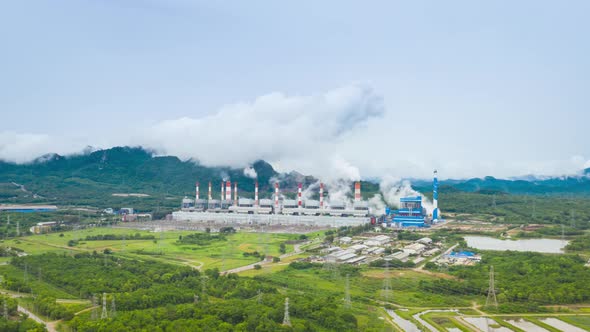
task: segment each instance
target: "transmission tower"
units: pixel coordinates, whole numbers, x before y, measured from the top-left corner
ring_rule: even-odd
[[[575,227],[575,210],[572,209],[570,215],[571,213],[571,217],[572,227],[576,228]]]
[[[289,300],[287,297],[285,300],[285,307],[284,314],[283,325],[287,326],[291,326],[290,318],[289,313]]]
[[[8,311],[7,302],[7,298],[4,298],[3,305],[3,314],[6,319],[8,319]]]
[[[345,308],[350,309],[351,307],[350,287],[349,278],[349,274],[346,275],[345,284],[345,297],[344,302]]]
[[[8,213],[7,218],[8,218],[7,221],[7,225],[10,225],[10,216]]]
[[[565,240],[565,235],[564,226],[565,225],[561,224],[561,239],[563,243]]]
[[[108,318],[107,308],[107,304],[106,293],[103,293],[102,302],[102,308],[101,319],[105,319]]]
[[[494,193],[493,197],[493,201],[492,204],[493,210],[496,210],[496,196]]]
[[[116,316],[116,307],[115,298],[114,294],[112,295],[111,308],[110,312],[111,318],[115,318]]]
[[[385,302],[389,302],[389,295],[391,288],[390,278],[389,273],[389,261],[386,260],[385,263],[384,285],[384,294]]]
[[[23,279],[25,283],[27,282],[28,278],[28,267],[27,263],[25,263],[24,268],[24,274]]]
[[[17,220],[16,231],[16,236],[19,237],[20,235],[20,224],[19,220]]]
[[[203,300],[205,300],[207,288],[206,287],[206,278],[207,277],[203,276],[201,278],[201,291],[202,295],[201,296]]]
[[[258,304],[262,303],[262,291],[259,289],[258,288],[257,295],[257,302]]]
[[[487,307],[491,305],[492,305],[497,308],[498,306],[496,295],[495,284],[494,274],[494,270],[493,266],[490,266],[489,280],[489,284],[488,293],[485,305]]]
[[[196,294],[194,294],[194,304],[197,304],[199,299],[199,296]]]
[[[98,302],[96,294],[93,294],[92,297],[92,307],[93,307],[91,315],[91,320],[96,320],[98,317],[98,312],[97,305],[98,307]]]

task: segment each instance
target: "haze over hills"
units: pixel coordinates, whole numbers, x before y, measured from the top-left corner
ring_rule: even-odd
[[[39,202],[43,201],[62,202],[81,204],[85,201],[111,197],[115,193],[140,193],[152,196],[168,197],[176,197],[184,195],[193,195],[195,181],[201,181],[201,194],[204,198],[207,193],[207,182],[212,181],[214,197],[218,195],[221,179],[227,179],[238,183],[240,193],[249,196],[254,188],[254,176],[259,180],[261,193],[271,194],[273,182],[278,178],[283,193],[294,193],[298,182],[303,182],[305,187],[314,183],[318,180],[312,176],[306,176],[296,172],[278,173],[271,165],[264,161],[258,161],[252,164],[250,168],[240,169],[225,167],[205,167],[192,160],[183,161],[173,156],[155,156],[151,151],[136,147],[117,147],[109,149],[64,157],[56,154],[43,156],[30,163],[18,164],[0,161],[0,202]],[[499,179],[490,177],[461,180],[445,180],[440,183],[446,190],[488,193],[526,194],[547,194],[590,195],[590,169],[586,169],[580,176],[569,177],[522,180]],[[363,191],[366,197],[379,191],[379,186],[376,180],[363,181]],[[412,186],[420,192],[430,192],[431,180],[412,180]]]

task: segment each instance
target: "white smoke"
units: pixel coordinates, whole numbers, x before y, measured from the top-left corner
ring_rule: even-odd
[[[257,178],[257,173],[254,168],[250,166],[251,167],[248,167],[244,168],[243,173],[246,176],[250,178],[255,179]]]
[[[383,198],[381,194],[376,194],[372,197],[368,201],[369,208],[372,214],[377,215],[381,215],[385,214],[385,208],[386,206],[384,202],[383,203]]]
[[[346,160],[339,156],[334,156],[332,159],[332,165],[331,178],[338,180],[343,179],[349,181],[359,181],[361,178],[359,169]]]
[[[422,205],[426,210],[428,214],[432,214],[433,210],[433,204],[427,197],[415,190],[411,186],[411,182],[407,180],[403,180],[391,176],[387,176],[382,179],[380,186],[380,190],[386,203],[390,206],[399,207],[400,198],[404,197],[417,196],[422,196]]]

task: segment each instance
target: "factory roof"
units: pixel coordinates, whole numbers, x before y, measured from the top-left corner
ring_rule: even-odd
[[[286,199],[284,200],[283,201],[283,206],[287,207],[291,206],[296,207],[298,206],[298,204],[297,200]]]
[[[420,202],[422,201],[422,197],[420,196],[417,196],[413,197],[404,197],[400,198],[400,202]]]
[[[305,207],[312,207],[316,208],[319,207],[319,201],[315,200],[307,200],[303,203],[305,203]]]
[[[247,198],[239,198],[238,201],[238,205],[253,205],[254,200]]]
[[[39,211],[43,210],[58,210],[57,206],[53,205],[4,205],[0,204],[0,211],[14,211],[35,210]]]
[[[416,242],[424,244],[430,244],[432,243],[432,239],[427,237],[423,237],[425,238],[422,238],[416,241]]]
[[[354,251],[361,250],[368,248],[368,246],[360,244],[355,244],[357,245],[353,245],[348,248],[354,250],[356,250]]]
[[[366,259],[368,257],[364,256],[360,256],[349,259],[345,263],[351,264],[358,263]]]
[[[381,241],[389,241],[391,240],[389,236],[383,235],[380,235],[373,237],[372,240]]]
[[[330,201],[330,207],[333,208],[344,208],[345,206],[344,202],[338,201]]]
[[[336,257],[337,260],[342,261],[346,261],[352,258],[357,256],[356,254],[352,253],[347,253],[347,254],[339,256]]]
[[[410,254],[402,251],[399,252],[397,252],[385,257],[385,259],[394,259],[403,260],[408,258]]]
[[[260,199],[259,204],[262,206],[270,206],[274,205],[274,201],[269,199]]]
[[[360,208],[367,209],[368,209],[368,202],[366,201],[356,201],[353,203],[353,207],[356,209]]]

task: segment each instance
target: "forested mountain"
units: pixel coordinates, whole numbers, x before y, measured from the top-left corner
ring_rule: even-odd
[[[240,195],[251,196],[254,188],[254,179],[245,175],[243,168],[215,167],[207,167],[194,160],[183,161],[173,156],[157,156],[153,152],[137,147],[116,147],[109,149],[64,157],[54,154],[41,157],[31,163],[21,164],[0,161],[0,203],[21,202],[36,202],[79,205],[106,206],[121,204],[133,204],[137,206],[138,202],[174,206],[178,205],[178,198],[187,195],[193,196],[195,181],[200,181],[201,196],[206,197],[208,181],[212,181],[214,197],[218,197],[222,178],[238,182]],[[498,179],[492,177],[478,178],[466,180],[441,180],[441,190],[485,193],[590,195],[590,169],[586,169],[580,176],[572,177],[518,180]],[[303,182],[305,186],[317,181],[314,177],[300,174],[296,172],[280,174],[266,161],[256,161],[251,166],[256,171],[260,186],[261,197],[271,195],[273,178],[281,178],[281,191],[289,195],[294,194],[298,182]],[[431,192],[431,180],[413,180],[413,186],[425,193]],[[368,195],[378,191],[378,185],[373,182],[363,182],[363,194]],[[139,198],[135,197],[122,199],[112,195],[119,193],[134,193],[147,194],[150,198]]]
[[[0,162],[0,201],[6,202],[15,201],[42,201],[46,202],[59,201],[79,201],[100,197],[107,197],[117,193],[139,193],[154,196],[170,196],[193,195],[195,182],[200,181],[202,195],[207,195],[207,182],[212,181],[214,195],[218,195],[220,184],[223,179],[230,179],[237,182],[241,190],[253,191],[255,180],[244,175],[244,170],[225,167],[206,167],[193,160],[184,161],[172,156],[155,156],[152,152],[141,148],[123,147],[117,147],[90,153],[65,157],[58,155],[48,155],[26,164],[17,164],[6,162]],[[258,176],[261,192],[271,191],[270,178],[280,175],[265,161],[256,161],[252,166]]]

